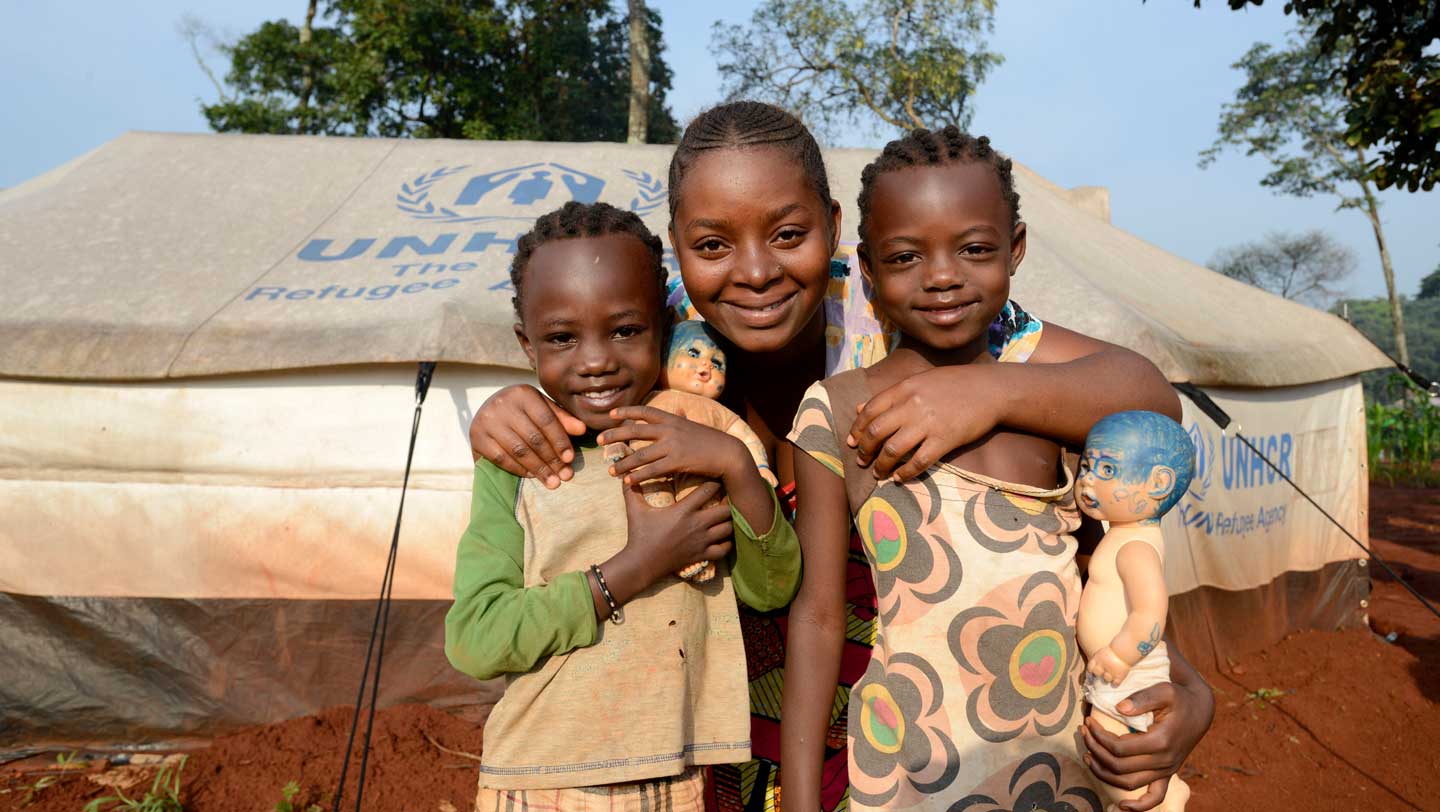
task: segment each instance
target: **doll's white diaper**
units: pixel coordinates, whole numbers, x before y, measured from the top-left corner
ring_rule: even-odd
[[[1095,708],[1137,731],[1146,731],[1153,722],[1153,713],[1149,712],[1136,716],[1125,716],[1116,710],[1116,704],[1138,691],[1170,680],[1170,662],[1165,642],[1160,642],[1155,649],[1141,659],[1138,664],[1132,667],[1118,686],[1113,686],[1098,676],[1087,672],[1084,688],[1085,697]]]

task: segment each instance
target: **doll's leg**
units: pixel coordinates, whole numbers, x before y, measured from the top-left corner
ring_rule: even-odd
[[[1156,808],[1162,812],[1183,812],[1190,795],[1188,785],[1176,775],[1170,778],[1166,796],[1161,806]],[[1107,799],[1106,812],[1116,812],[1118,803],[1122,800],[1137,798],[1144,794],[1145,788],[1129,790],[1102,784],[1102,788]],[[1108,731],[1120,735],[1132,732],[1125,723],[1099,710],[1092,708],[1089,714],[1094,718]]]

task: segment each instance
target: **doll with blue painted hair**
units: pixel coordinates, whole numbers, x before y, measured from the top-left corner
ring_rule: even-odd
[[[763,479],[774,488],[777,481],[768,464],[768,457],[759,438],[739,416],[717,401],[726,383],[727,363],[725,351],[711,329],[704,322],[691,320],[674,324],[669,337],[658,389],[646,400],[645,404],[724,432],[742,441],[751,454]],[[640,486],[646,500],[652,507],[666,507],[683,498],[704,479],[690,474],[677,477],[644,481]],[[679,577],[699,583],[710,580],[716,571],[712,562],[701,560],[676,573]],[[649,444],[633,440],[626,448],[606,449],[607,457],[618,459]]]
[[[1116,710],[1116,704],[1139,690],[1170,680],[1168,652],[1161,638],[1166,622],[1169,595],[1165,586],[1160,518],[1180,500],[1194,475],[1194,450],[1188,433],[1174,420],[1151,411],[1128,411],[1110,415],[1097,422],[1088,435],[1075,490],[1078,508],[1090,517],[1107,521],[1110,527],[1091,556],[1077,620],[1077,639],[1088,660],[1085,693],[1093,716],[1106,729],[1118,734],[1149,729],[1153,715],[1127,716]],[[1190,792],[1178,775],[1172,777],[1161,809],[1171,812],[1183,811]],[[1145,791],[1109,787],[1107,809],[1113,809],[1121,800],[1137,798]]]

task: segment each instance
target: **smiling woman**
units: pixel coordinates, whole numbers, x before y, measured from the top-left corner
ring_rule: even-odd
[[[883,358],[888,344],[870,310],[869,289],[845,262],[833,263],[841,217],[814,139],[794,117],[769,105],[740,101],[708,110],[690,124],[671,161],[671,232],[687,296],[677,298],[724,337],[730,369],[724,400],[760,436],[789,508],[795,508],[796,453],[785,439],[808,388],[821,378]],[[982,363],[932,370],[875,393],[855,419],[856,456],[874,478],[915,478],[933,461],[996,431],[1028,432],[1055,442],[1078,444],[1098,416],[1129,407],[1178,413],[1178,400],[1154,367],[1136,354],[1038,321],[1002,297],[992,322],[977,327],[988,359],[1027,363]],[[863,676],[877,628],[874,588],[860,534],[850,534],[848,552],[835,579],[806,577],[811,601],[798,601],[787,622],[774,616],[744,616],[745,661],[749,672],[754,760],[734,767],[717,765],[707,791],[709,806],[727,810],[774,810],[778,793],[781,697],[789,708],[793,693],[839,682],[838,690],[786,719],[786,793],[801,808],[842,809],[849,801],[843,715],[852,684]],[[549,489],[578,477],[571,437],[586,432],[586,424],[526,386],[500,391],[478,411],[470,429],[473,448],[512,475],[536,477]],[[1174,770],[1202,733],[1209,717],[1210,696],[1202,684],[1172,701],[1162,734],[1134,743],[1142,762],[1118,762],[1106,752],[1106,765],[1127,764],[1121,779],[1139,787]],[[836,649],[788,634],[817,624],[842,628]],[[783,678],[786,661],[831,663],[798,683]],[[967,333],[976,332],[975,318],[946,300],[938,310],[941,323],[958,314]],[[1012,234],[1009,220],[999,220],[995,247]],[[1030,619],[1032,589],[1014,612]],[[882,721],[908,705],[874,709]],[[1177,682],[1190,686],[1189,672],[1177,665]],[[894,161],[916,163],[914,156],[892,155]],[[1074,406],[1066,411],[1051,408],[1058,401]],[[788,730],[802,731],[792,744]]]

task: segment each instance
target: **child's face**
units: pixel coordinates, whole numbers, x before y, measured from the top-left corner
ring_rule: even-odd
[[[786,348],[818,314],[828,279],[828,265],[839,231],[839,206],[824,207],[800,165],[779,149],[761,147],[717,150],[699,157],[683,178],[683,188],[671,227],[671,237],[690,299],[704,319],[738,347],[746,352],[774,352]]]
[[[862,267],[874,290],[874,303],[910,341],[938,350],[983,349],[988,327],[1008,301],[1010,277],[1024,256],[1024,224],[1011,228],[1011,216],[994,169],[987,164],[974,162],[903,169],[883,174],[875,182],[864,241],[859,249]]]
[[[726,377],[726,360],[724,352],[712,342],[701,338],[694,338],[677,347],[672,348],[665,372],[665,384],[667,388],[688,392],[712,399],[718,399],[725,385]]]
[[[639,403],[653,390],[661,368],[662,317],[663,305],[651,268],[652,258],[643,243],[631,235],[615,235],[557,240],[543,244],[533,252],[525,272],[521,322],[515,326],[517,338],[536,370],[541,387],[554,401],[596,431],[614,426],[609,410]]]

